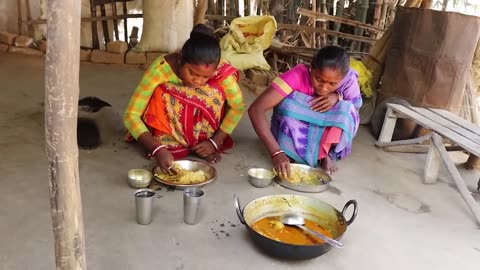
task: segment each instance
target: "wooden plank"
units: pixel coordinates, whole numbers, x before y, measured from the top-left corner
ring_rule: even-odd
[[[480,224],[480,207],[476,201],[475,201],[467,187],[462,177],[458,171],[454,163],[450,159],[446,150],[442,142],[441,138],[438,134],[434,134],[432,138],[433,138],[433,142],[439,153],[447,169],[454,181],[461,195],[470,209],[478,224]]]
[[[468,151],[476,155],[476,156],[480,156],[480,145],[469,140],[459,135],[455,132],[433,121],[411,109],[401,105],[388,103],[387,106],[392,109],[398,113],[402,114],[407,117],[412,119],[424,127],[434,130],[438,133],[454,141]]]
[[[457,133],[458,135],[462,136],[467,139],[471,140],[471,141],[480,145],[480,133],[475,133],[457,124],[461,117],[455,116],[448,120],[433,112],[423,108],[415,107],[410,108],[426,117]]]
[[[454,122],[466,129],[476,134],[480,134],[480,126],[476,126],[476,125],[458,116],[451,112],[445,110],[439,109],[428,109],[431,111],[449,120],[451,119],[455,119]]]
[[[332,36],[336,36],[352,40],[368,43],[374,43],[378,40],[372,38],[357,36],[331,30],[328,30],[320,28],[316,28],[300,25],[287,24],[283,24],[279,23],[278,25],[277,23],[278,29],[285,29],[299,31],[311,32],[325,34]]]
[[[298,8],[300,9],[297,9],[297,13],[301,15],[318,19],[324,19],[330,21],[346,24],[354,26],[363,28],[370,31],[378,33],[382,33],[385,32],[385,29],[380,28],[367,24],[361,22],[355,21],[340,17],[330,15],[302,8]]]

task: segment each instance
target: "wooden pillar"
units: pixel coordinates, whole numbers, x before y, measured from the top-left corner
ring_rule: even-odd
[[[49,0],[47,6],[47,20],[48,30],[47,35],[48,45],[45,68],[45,125],[46,149],[49,167],[50,202],[55,246],[56,269],[65,270],[73,270],[86,269],[84,231],[78,168],[78,152],[76,131],[79,91],[80,22],[81,1],[75,0]]]

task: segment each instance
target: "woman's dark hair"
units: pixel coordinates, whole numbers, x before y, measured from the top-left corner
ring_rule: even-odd
[[[326,46],[319,50],[313,60],[311,64],[311,69],[320,69],[329,68],[340,71],[342,75],[346,75],[348,73],[350,66],[350,60],[349,56],[346,51],[342,48],[337,46]]]
[[[191,32],[190,37],[185,43],[182,48],[180,62],[182,65],[186,63],[195,64],[213,64],[217,65],[219,63],[221,55],[221,51],[218,40],[214,36],[213,30],[204,24],[198,24],[194,26]]]

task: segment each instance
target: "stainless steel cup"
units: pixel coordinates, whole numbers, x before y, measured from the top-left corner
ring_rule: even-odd
[[[201,190],[196,188],[188,188],[184,190],[184,222],[187,224],[193,225],[197,223],[198,222],[199,214],[198,214],[200,206],[201,199],[204,194],[205,193]]]
[[[149,225],[152,221],[153,203],[155,195],[155,191],[151,189],[138,189],[135,193],[135,197],[136,217],[137,223],[143,225]]]

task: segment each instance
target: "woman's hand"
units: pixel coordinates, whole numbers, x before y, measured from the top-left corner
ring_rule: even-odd
[[[318,112],[325,112],[331,109],[340,99],[339,94],[336,92],[332,92],[330,93],[316,97],[310,101],[311,109]]]
[[[193,151],[198,155],[203,158],[207,157],[216,152],[216,150],[212,143],[209,140],[205,140],[192,147],[191,151],[192,150]]]
[[[282,178],[290,177],[290,161],[287,155],[283,153],[273,156],[272,160],[273,166],[276,173]]]
[[[172,171],[173,166],[174,158],[172,154],[166,149],[164,148],[157,151],[154,156],[158,165],[163,173],[168,174],[169,174],[175,171],[173,169]]]

